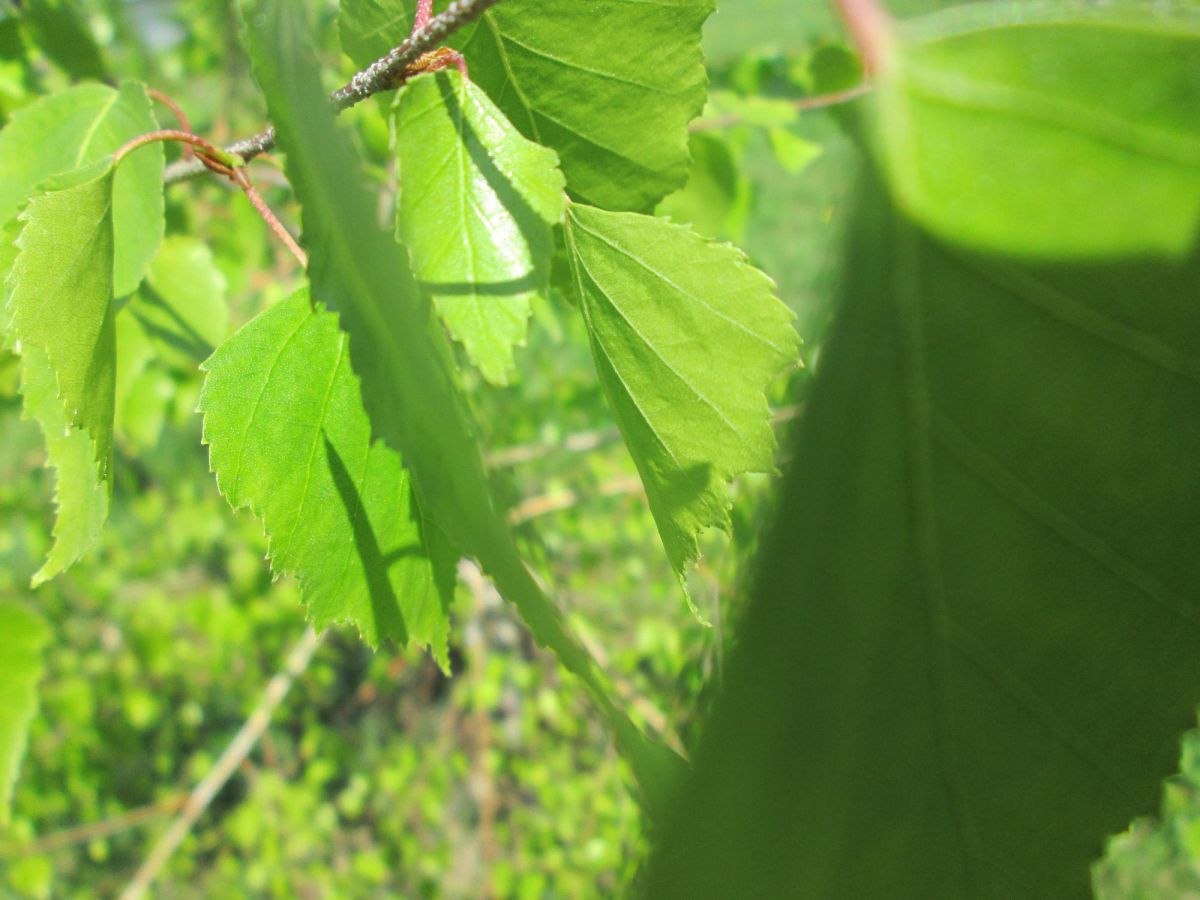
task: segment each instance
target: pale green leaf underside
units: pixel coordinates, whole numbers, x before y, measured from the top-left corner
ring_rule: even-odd
[[[373,432],[404,454],[423,513],[441,528],[463,552],[475,556],[506,599],[514,603],[537,641],[551,648],[566,668],[581,679],[604,714],[644,793],[658,808],[669,793],[681,762],[668,748],[647,739],[617,705],[610,685],[590,654],[527,571],[492,500],[479,448],[449,367],[448,347],[431,310],[423,306],[402,249],[374,226],[373,201],[362,184],[359,162],[345,136],[338,132],[316,76],[317,67],[311,45],[294,5],[280,0],[243,0],[242,9],[256,74],[287,157],[288,174],[304,210],[304,238],[310,252],[309,272],[314,292],[335,308],[349,337],[351,362],[362,381],[362,394]]]
[[[0,134],[0,224],[9,221],[46,178],[80,168],[108,156],[133,137],[158,129],[144,88],[140,83],[124,82],[118,90],[99,84],[82,84],[44,98],[16,112]],[[114,289],[117,296],[123,296],[136,288],[163,235],[163,151],[160,143],[142,148],[122,162],[115,179],[113,216],[115,235]]]
[[[1200,17],[1194,5],[1126,2],[1100,6],[1036,2],[983,4],[938,14],[901,29],[878,84],[875,101],[878,152],[895,196],[909,214],[942,237],[977,247],[1041,257],[1080,257],[1145,252],[1183,254],[1192,246],[1200,219]]]
[[[42,350],[54,374],[67,422],[86,431],[93,443],[101,479],[109,479],[114,409],[115,337],[112,292],[113,229],[112,212],[113,169],[103,161],[55,182],[53,188],[32,198],[20,216],[21,228],[15,242],[19,252],[8,276],[8,295],[4,313],[8,344],[20,352],[33,345]]]
[[[1195,724],[1200,685],[1200,524],[1195,490],[1200,481],[1200,306],[1196,301],[1200,262],[1025,263],[947,251],[876,200],[860,215],[838,313],[797,438],[775,532],[766,536],[764,564],[715,715],[699,751],[696,780],[648,879],[645,895],[716,899],[737,895],[838,898],[1084,898],[1105,838],[1159,807],[1163,778],[1177,771],[1180,735]]]
[[[562,219],[565,186],[554,152],[524,139],[482,90],[453,70],[417,78],[401,91],[394,110],[401,190],[397,213],[397,236],[409,248],[414,274],[433,298],[443,322],[490,382],[505,383],[513,365],[513,347],[524,343],[531,297],[545,288],[552,249],[551,227]]]
[[[207,373],[200,402],[211,465],[221,490],[235,509],[249,506],[265,525],[273,570],[297,576],[314,625],[319,628],[334,622],[353,622],[372,647],[385,637],[403,645],[410,639],[429,647],[444,669],[447,665],[448,610],[454,581],[453,557],[441,559],[443,570],[436,575],[425,547],[408,479],[398,455],[380,442],[372,442],[357,379],[350,368],[346,336],[339,331],[336,315],[313,310],[304,291],[263,313],[230,338],[203,366]]]
[[[712,243],[684,226],[632,213],[611,213],[573,204],[568,211],[567,242],[576,290],[587,325],[599,376],[645,485],[650,506],[672,563],[678,573],[698,554],[696,534],[706,526],[724,527],[729,519],[726,482],[743,472],[771,472],[774,442],[764,390],[783,368],[798,361],[798,344],[790,311],[773,296],[774,285],[732,246]]]
[[[608,208],[646,210],[687,180],[687,125],[703,108],[706,84],[700,41],[702,24],[714,8],[713,0],[593,0],[587,3],[548,3],[543,0],[505,0],[450,41],[467,57],[472,77],[526,136],[557,151],[572,194]],[[366,64],[400,42],[412,24],[409,0],[344,0],[339,21],[344,49],[360,64]]]
[[[29,725],[37,710],[37,685],[44,671],[43,650],[50,639],[50,631],[42,619],[14,601],[0,599],[0,683],[3,687],[3,701],[0,705],[0,825],[8,825],[14,786],[25,749]]]
[[[81,558],[97,541],[107,519],[110,500],[109,484],[101,475],[94,444],[86,431],[69,425],[64,408],[56,393],[55,376],[43,350],[34,344],[23,346],[20,363],[24,415],[39,425],[46,448],[48,465],[54,469],[56,515],[52,533],[53,543],[46,560],[32,578],[32,586],[36,587],[60,574]]]
[[[165,239],[147,271],[146,282],[124,312],[136,318],[155,345],[159,358],[169,365],[188,370],[207,357],[228,336],[229,324],[225,277],[216,266],[211,250],[201,241],[193,237],[173,235]]]

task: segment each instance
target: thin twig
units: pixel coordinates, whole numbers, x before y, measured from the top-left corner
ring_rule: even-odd
[[[289,653],[283,669],[274,675],[264,690],[259,702],[210,771],[197,785],[189,797],[177,819],[168,827],[120,896],[120,900],[139,900],[188,833],[190,829],[251,751],[269,724],[272,715],[284,698],[296,678],[305,670],[321,638],[311,627],[307,627],[303,635]]]
[[[261,217],[272,231],[280,239],[291,254],[299,263],[302,269],[307,269],[308,261],[307,255],[251,184],[244,170],[238,169],[232,177],[245,194]]]
[[[0,858],[19,857],[52,853],[75,845],[109,837],[152,820],[178,811],[187,801],[187,794],[179,794],[151,804],[126,811],[112,817],[44,835],[28,843],[0,846]]]
[[[800,98],[792,102],[791,106],[798,112],[804,112],[826,108],[846,103],[861,97],[870,91],[872,85],[864,83],[840,91]],[[745,120],[744,115],[733,114],[710,119],[700,119],[693,121],[689,127],[690,132],[700,132],[725,128],[742,124]]]
[[[476,19],[500,0],[455,0],[443,12],[429,20],[428,24],[371,65],[359,72],[344,86],[330,95],[329,100],[335,111],[340,112],[378,93],[399,87],[409,75],[409,68],[425,54],[444,42],[450,35]],[[274,149],[276,138],[273,126],[252,137],[235,142],[226,148],[227,152],[248,160]],[[164,177],[168,185],[203,173],[204,168],[194,160],[181,160],[167,167]]]

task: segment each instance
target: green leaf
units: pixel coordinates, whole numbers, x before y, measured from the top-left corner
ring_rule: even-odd
[[[50,639],[50,632],[44,621],[21,605],[11,600],[0,600],[0,682],[4,687],[4,702],[0,704],[0,826],[9,824],[12,795],[21,759],[24,754],[29,725],[37,711],[37,685],[44,671],[42,651]]]
[[[287,160],[288,175],[304,210],[304,239],[310,254],[309,272],[313,293],[337,311],[350,339],[350,360],[362,383],[362,394],[373,432],[404,456],[422,512],[466,553],[474,555],[505,597],[517,607],[537,641],[551,648],[566,668],[581,679],[605,715],[652,808],[660,808],[683,764],[669,749],[646,738],[616,704],[611,686],[589,653],[523,565],[504,522],[494,507],[479,448],[448,365],[449,349],[428,305],[422,303],[413,277],[393,240],[374,226],[373,200],[361,182],[359,161],[344,135],[337,131],[317,77],[317,63],[296,6],[279,0],[242,0],[252,60]]]
[[[53,175],[68,172],[107,157],[132,138],[157,129],[143,85],[125,81],[118,90],[95,84],[80,85],[44,98],[15,113],[0,135],[0,223],[8,222],[43,181]],[[159,143],[141,148],[122,162],[117,172],[113,192],[113,216],[115,236],[114,290],[121,297],[135,290],[163,235],[163,150]]]
[[[1177,770],[1180,734],[1194,725],[1200,690],[1200,527],[1194,496],[1200,477],[1200,366],[1193,336],[1200,331],[1200,256],[1183,265],[1143,261],[1033,265],[1002,257],[968,256],[937,245],[876,201],[860,212],[838,314],[796,442],[775,531],[767,537],[757,591],[726,674],[726,688],[697,755],[696,776],[658,850],[645,896],[723,897],[1088,897],[1088,868],[1107,836],[1157,808],[1163,778]]]
[[[1082,257],[1143,252],[1182,254],[1191,248],[1200,218],[1200,14],[1194,4],[1125,2],[1109,4],[1035,2],[984,4],[938,14],[901,29],[886,44],[874,102],[878,153],[896,199],[913,218],[942,237],[971,246],[1039,257]]]
[[[211,464],[222,493],[236,510],[249,506],[265,525],[273,571],[298,577],[315,628],[335,622],[353,622],[372,647],[385,637],[403,646],[409,639],[429,647],[443,668],[447,669],[448,608],[453,596],[455,556],[433,543],[427,552],[407,475],[396,452],[372,440],[357,381],[349,365],[346,336],[338,330],[337,316],[311,308],[306,292],[298,293],[248,323],[203,364],[207,373],[200,401]]]
[[[7,343],[21,354],[33,346],[43,351],[54,376],[67,423],[85,430],[92,441],[101,479],[110,479],[115,381],[115,338],[112,296],[113,272],[112,163],[101,161],[85,169],[52,180],[47,191],[31,199],[20,217],[22,227],[15,243],[19,252],[8,276],[8,295],[4,313]]]
[[[20,365],[24,415],[39,424],[47,451],[47,462],[55,471],[54,499],[56,510],[52,547],[45,562],[33,576],[31,586],[35,588],[66,570],[83,556],[98,540],[108,516],[110,497],[110,482],[102,476],[93,441],[86,431],[71,425],[57,393],[55,374],[43,350],[36,345],[28,344],[22,347]]]
[[[164,362],[184,370],[192,369],[205,358],[228,336],[229,324],[225,277],[215,265],[212,253],[204,243],[192,237],[174,235],[165,239],[147,271],[146,282],[127,308],[127,312],[136,318],[152,341]]]
[[[752,186],[743,169],[743,160],[726,139],[709,134],[694,133],[689,142],[693,163],[686,186],[665,198],[657,207],[656,214],[693,226],[704,235],[712,237],[728,237],[738,241],[742,236],[753,205]]]
[[[567,240],[577,296],[585,319],[599,376],[645,485],[650,506],[669,557],[677,573],[698,556],[697,533],[705,527],[727,527],[729,503],[725,483],[743,472],[771,472],[775,445],[764,389],[783,368],[798,361],[798,342],[790,311],[774,297],[772,281],[748,264],[736,247],[709,242],[686,227],[631,213],[612,213],[573,204],[568,210]]]
[[[415,79],[400,92],[395,109],[395,126],[401,182],[397,219],[397,237],[409,247],[414,273],[431,296],[446,326],[489,380],[503,385],[513,367],[513,347],[524,343],[532,295],[544,293],[553,246],[551,227],[561,221],[564,208],[564,184],[555,153],[523,139],[482,90],[453,70]]]
[[[587,3],[546,3],[541,0],[505,0],[450,40],[468,60],[472,80],[481,86],[526,136],[557,151],[572,194],[602,207],[646,210],[685,181],[688,169],[687,125],[703,108],[706,80],[700,43],[701,27],[715,6],[713,0],[668,0],[652,3],[629,0],[593,0]],[[383,55],[407,35],[412,19],[408,0],[344,0],[339,21],[343,48],[361,66]]]

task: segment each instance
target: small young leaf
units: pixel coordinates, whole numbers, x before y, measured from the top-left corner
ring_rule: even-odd
[[[893,193],[906,212],[944,238],[975,247],[1042,257],[1080,257],[1143,252],[1184,253],[1192,247],[1200,220],[1200,17],[1194,4],[1145,2],[1101,4],[1029,2],[978,4],[933,15],[900,28],[885,48],[874,103],[878,153]]]
[[[0,706],[0,825],[7,825],[10,819],[11,800],[20,762],[24,754],[29,725],[37,709],[37,685],[43,674],[44,666],[42,651],[50,639],[50,632],[44,621],[21,605],[11,600],[0,600],[0,683],[3,687],[4,699]]]
[[[731,246],[711,243],[685,227],[633,213],[613,213],[573,204],[568,211],[566,233],[576,292],[588,329],[598,373],[646,488],[648,500],[669,557],[677,573],[698,556],[697,533],[705,527],[727,527],[729,506],[725,483],[743,472],[771,472],[775,445],[764,388],[784,367],[798,362],[798,343],[790,312],[774,295],[772,282]]]
[[[132,138],[157,128],[143,85],[127,81],[117,90],[98,84],[79,85],[40,100],[16,112],[0,134],[0,223],[7,223],[46,178],[85,166],[109,155]],[[115,236],[114,289],[118,297],[134,291],[149,261],[153,258],[163,233],[162,146],[155,144],[142,148],[122,162],[116,174],[113,192],[113,216]]]
[[[586,3],[547,3],[542,0],[504,0],[450,40],[469,61],[471,76],[526,136],[558,151],[571,193],[603,207],[646,210],[685,181],[688,169],[687,125],[703,108],[706,84],[701,47],[701,27],[715,6],[714,0],[666,0],[652,3],[627,0],[592,0]],[[361,66],[386,53],[405,36],[411,22],[411,0],[343,0],[339,24],[344,49]]]
[[[32,198],[20,216],[21,230],[15,242],[19,252],[8,276],[8,295],[4,311],[8,343],[21,354],[30,346],[42,349],[53,372],[68,424],[86,430],[92,441],[101,479],[109,478],[113,422],[115,365],[115,338],[112,293],[113,275],[112,164],[105,160],[86,168],[51,180],[48,190]]]
[[[235,509],[249,506],[263,522],[269,537],[269,554],[274,572],[292,574],[300,580],[312,622],[317,629],[333,622],[352,621],[372,647],[385,637],[403,645],[410,639],[430,648],[442,667],[447,670],[448,609],[453,593],[455,556],[432,544],[428,552],[407,475],[396,452],[372,440],[358,382],[349,365],[346,336],[339,331],[336,315],[313,310],[303,291],[258,316],[225,343],[203,366],[207,373],[200,402],[211,465],[223,494]]]
[[[400,200],[397,211],[397,235],[409,247],[414,273],[433,298],[442,320],[490,382],[504,384],[513,366],[513,347],[524,343],[532,294],[544,290],[553,246],[550,227],[562,220],[565,186],[554,152],[525,140],[481,89],[452,70],[414,79],[399,95],[395,109],[395,127],[401,179]]]

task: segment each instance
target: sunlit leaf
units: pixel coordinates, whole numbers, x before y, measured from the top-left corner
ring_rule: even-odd
[[[567,239],[576,291],[590,335],[597,371],[646,487],[648,500],[668,554],[678,574],[699,554],[695,535],[705,527],[728,525],[727,481],[744,472],[771,472],[775,445],[764,391],[773,378],[798,359],[798,342],[790,311],[774,297],[772,283],[731,246],[712,243],[685,227],[638,214],[606,212],[573,204],[568,211]]]
[[[685,181],[688,167],[687,124],[703,107],[706,81],[700,42],[702,25],[715,6],[713,0],[593,0],[587,3],[547,3],[540,0],[505,0],[450,40],[468,59],[471,76],[526,136],[557,151],[572,194],[602,207],[646,210]],[[406,36],[412,22],[410,0],[344,0],[339,22],[343,48],[361,65],[385,54]]]
[[[358,382],[349,365],[346,336],[339,331],[336,316],[312,309],[304,292],[260,315],[231,338],[204,364],[207,375],[200,403],[211,464],[221,490],[234,508],[249,506],[263,522],[269,538],[269,553],[274,571],[299,578],[313,624],[319,628],[334,622],[352,622],[373,647],[384,637],[402,645],[410,640],[429,647],[443,668],[447,668],[448,607],[453,593],[455,556],[434,545],[427,551],[409,482],[398,455],[379,441],[372,442]]]
[[[678,774],[679,759],[664,746],[647,740],[616,703],[612,689],[592,657],[526,569],[492,501],[479,450],[461,398],[449,370],[447,345],[429,305],[423,305],[401,249],[374,225],[373,201],[359,177],[360,164],[344,135],[337,131],[316,75],[317,68],[307,34],[294,6],[281,0],[246,0],[241,4],[256,73],[287,158],[288,173],[304,211],[304,239],[310,254],[309,272],[313,292],[337,312],[350,339],[350,359],[359,378],[373,433],[404,455],[422,512],[466,553],[476,557],[506,598],[515,604],[536,639],[553,650],[564,666],[582,680],[604,713],[650,804],[659,809]]]
[[[48,191],[34,196],[21,214],[21,229],[15,243],[19,251],[8,277],[8,297],[3,311],[9,345],[20,352],[33,345],[43,351],[52,370],[68,424],[85,430],[92,440],[101,478],[109,478],[113,422],[115,361],[114,311],[112,301],[113,270],[112,165],[105,160],[52,182]]]
[[[118,90],[97,84],[79,85],[44,98],[16,112],[0,133],[0,223],[8,222],[44,179],[85,166],[109,155],[132,138],[157,129],[143,85],[125,81]],[[135,289],[146,267],[155,254],[163,233],[162,145],[154,144],[141,148],[122,162],[115,176],[113,192],[113,218],[115,233],[114,291],[120,297]]]
[[[1200,220],[1200,7],[1186,3],[1122,2],[1105,4],[1030,2],[978,4],[934,15],[898,29],[886,45],[875,99],[876,145],[895,196],[909,215],[945,238],[973,246],[1046,258],[1065,255],[1077,257],[1156,251],[1182,254],[1192,247]]]
[[[442,321],[489,380],[504,384],[513,366],[513,347],[524,343],[532,294],[545,290],[552,248],[551,226],[561,221],[564,205],[564,182],[554,152],[525,140],[479,88],[453,70],[419,78],[401,90],[394,113],[401,186],[397,217],[397,236],[409,248],[414,273],[433,298]]]
[[[32,586],[36,587],[60,574],[80,559],[98,540],[108,516],[110,491],[108,481],[102,477],[93,442],[87,432],[70,424],[56,389],[55,374],[43,350],[35,344],[23,346],[20,361],[20,389],[22,394],[24,415],[38,423],[46,447],[47,463],[54,470],[56,515],[52,532],[53,544],[44,563],[32,578]]]

